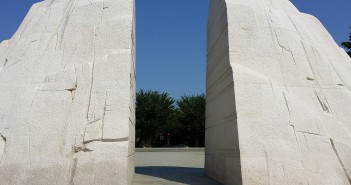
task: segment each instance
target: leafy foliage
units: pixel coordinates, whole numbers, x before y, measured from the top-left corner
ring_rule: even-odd
[[[205,120],[205,111],[206,101],[205,96],[203,93],[202,95],[182,96],[180,100],[177,101],[176,118],[178,124],[183,126],[183,135],[186,139],[188,144],[191,146],[204,146]]]
[[[166,146],[183,144],[189,146],[204,146],[205,120],[205,95],[183,96],[177,101],[170,97],[168,93],[161,93],[157,91],[145,91],[141,90],[137,93],[136,112],[136,130],[137,146]]]
[[[346,52],[348,53],[348,54],[351,58],[351,31],[349,34],[349,42],[343,42],[341,43],[342,47],[345,47],[343,48],[350,50]],[[351,30],[351,27],[350,28]]]
[[[157,136],[161,135],[164,131],[165,125],[169,125],[171,120],[174,115],[174,103],[175,103],[174,99],[170,97],[168,93],[160,93],[157,91],[149,91],[145,92],[141,90],[137,93],[136,100],[136,125],[137,135],[140,139],[140,142],[146,145],[151,146]]]

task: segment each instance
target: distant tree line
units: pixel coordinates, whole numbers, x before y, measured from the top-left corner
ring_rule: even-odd
[[[351,57],[351,31],[349,34],[349,41],[347,42],[343,42],[341,43],[342,47],[348,50],[347,52],[350,57]],[[351,27],[350,28],[351,30]]]
[[[149,91],[140,90],[136,96],[136,147],[168,147],[175,146],[204,147],[205,128],[205,94],[197,95],[190,95],[192,96],[184,95],[178,101],[171,97],[168,93],[149,90]]]

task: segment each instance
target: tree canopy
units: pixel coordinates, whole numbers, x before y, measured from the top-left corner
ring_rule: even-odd
[[[164,146],[184,145],[189,146],[200,147],[204,146],[205,124],[205,95],[195,95],[189,96],[185,95],[176,101],[165,92],[161,93],[157,91],[145,91],[141,90],[137,93],[136,112],[136,134],[137,146],[155,146],[159,147]]]
[[[349,34],[349,41],[347,42],[343,42],[341,43],[342,47],[348,50],[347,52],[350,57],[351,57],[351,31]],[[351,30],[351,27],[350,28]]]
[[[204,146],[205,120],[205,111],[206,101],[205,96],[203,93],[202,95],[182,96],[180,100],[177,101],[176,118],[178,124],[182,125],[184,129],[183,132],[185,139],[186,137],[187,143],[191,146]]]
[[[141,90],[137,93],[136,100],[136,132],[137,136],[142,143],[149,146],[154,142],[156,138],[162,134],[166,125],[169,125],[173,118],[174,114],[174,103],[175,103],[174,99],[170,97],[168,93],[160,93],[157,91],[145,91]]]

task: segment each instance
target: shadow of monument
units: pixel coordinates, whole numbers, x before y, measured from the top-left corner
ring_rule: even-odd
[[[185,184],[194,185],[221,185],[220,183],[211,179],[205,175],[205,173],[204,168],[179,167],[163,166],[148,166],[144,167],[136,167],[135,170],[136,175],[143,175],[157,178],[164,179],[168,181]]]

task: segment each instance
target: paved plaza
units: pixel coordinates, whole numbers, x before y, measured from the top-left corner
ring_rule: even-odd
[[[186,184],[191,185],[220,185],[219,183],[205,176],[204,167],[204,157],[205,157],[203,149],[138,149],[136,153],[136,164],[135,174],[134,178],[133,185],[169,185],[167,184],[176,185],[182,185]]]

